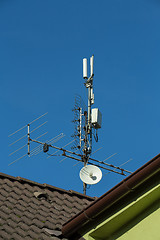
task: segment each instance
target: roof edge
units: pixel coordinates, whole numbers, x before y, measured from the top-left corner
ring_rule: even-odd
[[[63,236],[67,237],[71,237],[72,235],[76,233],[83,228],[83,226],[87,224],[92,221],[95,217],[99,215],[119,200],[128,194],[143,183],[145,181],[149,178],[156,174],[160,169],[160,154],[157,155],[157,156],[152,159],[133,173],[118,184],[99,198],[94,202],[92,203],[86,208],[63,225],[62,230],[62,232]]]
[[[45,183],[42,184],[28,179],[24,178],[17,176],[19,177],[16,177],[3,173],[0,172],[0,178],[7,178],[13,181],[17,181],[27,183],[32,185],[36,185],[42,188],[47,188],[51,190],[55,190],[61,192],[71,195],[77,195],[77,196],[92,200],[94,200],[97,198],[95,197],[91,197],[87,195],[85,195],[81,193],[77,192],[73,190],[65,190],[61,188],[56,187]]]

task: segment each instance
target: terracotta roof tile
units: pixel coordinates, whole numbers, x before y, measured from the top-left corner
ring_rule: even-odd
[[[58,240],[67,240],[58,236],[57,237],[58,231],[61,232],[62,225],[81,210],[95,200],[95,199],[73,191],[68,191],[46,184],[41,184],[25,179],[18,177],[14,177],[0,173],[0,239],[11,240],[23,240],[21,239],[30,240],[36,239],[41,240],[47,240],[51,239]],[[44,231],[44,228],[49,229],[54,233],[52,237],[48,232]],[[40,198],[35,197],[35,192],[43,193]]]

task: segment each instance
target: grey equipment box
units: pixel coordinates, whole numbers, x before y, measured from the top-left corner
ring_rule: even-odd
[[[92,108],[92,121],[91,119],[93,127],[96,129],[101,128],[102,120],[102,115],[98,108],[94,108],[93,110]]]

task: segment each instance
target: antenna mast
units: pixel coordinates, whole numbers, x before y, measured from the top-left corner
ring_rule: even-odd
[[[83,77],[85,80],[84,86],[88,89],[88,115],[85,111],[84,113],[85,119],[85,138],[84,140],[85,142],[83,150],[84,155],[83,158],[84,165],[85,167],[88,162],[89,158],[92,152],[92,130],[93,126],[96,130],[97,129],[96,124],[93,124],[92,110],[91,107],[94,103],[93,83],[93,79],[94,75],[93,68],[94,56],[93,54],[90,58],[90,76],[88,79],[87,72],[87,60],[85,57],[83,60]],[[83,183],[83,189],[85,195],[86,193],[86,185],[87,184]],[[101,114],[98,109],[96,110],[98,110],[100,122],[101,122]],[[93,113],[94,115],[94,110]],[[101,127],[100,125],[99,128]]]
[[[27,156],[31,157],[41,152],[47,153],[50,148],[57,150],[52,154],[48,154],[50,158],[50,156],[57,156],[59,155],[54,154],[60,151],[62,152],[59,156],[63,156],[66,157],[63,159],[69,158],[77,161],[83,163],[84,167],[80,170],[80,177],[83,182],[83,193],[86,194],[87,184],[96,184],[101,180],[102,174],[99,168],[115,173],[125,176],[131,172],[120,167],[104,162],[109,158],[116,154],[114,154],[102,161],[95,159],[91,158],[92,148],[92,143],[93,135],[96,142],[98,141],[97,129],[101,128],[102,117],[101,113],[98,108],[91,108],[94,103],[93,82],[94,73],[93,68],[94,55],[90,56],[90,77],[87,76],[87,60],[85,57],[83,60],[83,77],[85,81],[84,84],[88,91],[88,105],[86,108],[85,104],[82,104],[82,100],[80,96],[77,96],[75,100],[74,115],[75,130],[73,136],[75,139],[69,143],[64,146],[64,147],[68,145],[72,142],[77,145],[72,148],[77,148],[81,151],[78,153],[64,149],[63,147],[59,147],[52,145],[66,135],[62,133],[53,138],[49,140],[43,141],[38,141],[38,139],[46,134],[46,132],[35,138],[35,139],[31,138],[31,133],[43,126],[46,122],[42,123],[37,127],[30,131],[31,124],[38,120],[47,114],[46,113],[37,118],[31,122],[8,136],[10,137],[27,127],[27,134],[21,137],[17,140],[10,144],[10,146],[18,142],[27,136],[27,143],[14,151],[9,155],[12,155],[27,146],[28,150],[27,153],[21,156],[9,164],[10,165],[14,163]],[[30,146],[31,142],[39,144],[40,146],[35,148],[31,151]],[[96,135],[93,134],[96,130]],[[40,147],[43,146],[43,148]]]
[[[87,129],[86,133],[87,133],[89,139],[89,145],[87,149],[84,149],[84,150],[86,157],[90,155],[92,150],[92,131],[91,114],[91,106],[94,102],[93,93],[93,75],[94,77],[93,70],[93,60],[94,56],[93,55],[90,59],[90,76],[88,79],[87,74],[87,60],[85,57],[83,60],[83,77],[85,80],[85,87],[88,88],[88,119],[86,127]]]

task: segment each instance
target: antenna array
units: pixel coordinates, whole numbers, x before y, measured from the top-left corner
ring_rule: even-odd
[[[91,108],[94,103],[93,82],[94,73],[93,68],[94,55],[92,55],[90,59],[90,77],[88,77],[87,70],[87,60],[85,57],[83,60],[83,72],[84,84],[88,92],[88,106],[86,107],[82,99],[79,95],[76,95],[75,100],[75,105],[73,110],[74,114],[74,119],[73,121],[75,126],[74,130],[74,134],[72,136],[74,139],[62,147],[58,147],[53,145],[54,143],[58,141],[66,135],[62,133],[49,140],[41,141],[37,140],[48,132],[45,132],[33,139],[31,136],[37,129],[39,129],[47,123],[47,121],[42,123],[36,127],[31,131],[31,124],[44,117],[47,113],[42,115],[28,124],[8,136],[11,137],[26,128],[27,128],[27,133],[16,140],[9,145],[11,146],[15,144],[25,138],[27,139],[27,143],[12,152],[10,156],[14,154],[27,147],[27,153],[25,153],[9,164],[10,165],[18,161],[24,157],[28,155],[30,157],[38,154],[41,152],[47,153],[49,157],[54,156],[62,156],[66,157],[60,161],[64,161],[64,159],[69,158],[77,161],[83,163],[84,166],[80,172],[80,177],[83,182],[83,191],[85,195],[86,193],[87,184],[93,184],[97,183],[101,180],[102,174],[99,168],[115,173],[125,176],[131,172],[120,167],[110,164],[106,163],[106,159],[107,160],[115,155],[116,153],[113,154],[102,161],[92,158],[91,159],[92,149],[92,137],[94,136],[96,143],[98,140],[98,135],[97,131],[101,128],[102,117],[101,113],[98,108]],[[70,151],[64,148],[65,147],[71,144],[74,143],[71,150],[76,149],[76,151]],[[31,143],[36,143],[39,145],[32,150],[30,149]],[[50,148],[57,150],[53,153],[49,155],[48,152]],[[57,152],[61,152],[61,154],[57,155]],[[81,153],[77,153],[78,150]]]
[[[28,155],[30,157],[37,155],[44,150],[42,145],[39,145],[37,146],[31,150],[30,147],[30,138],[31,134],[35,133],[38,129],[42,128],[47,122],[48,121],[43,122],[37,126],[32,130],[30,129],[32,124],[39,120],[47,114],[48,113],[45,113],[28,124],[25,125],[8,136],[8,137],[14,139],[12,138],[18,134],[21,135],[21,132],[25,130],[26,130],[26,134],[11,142],[9,146],[12,147],[16,145],[18,144],[16,143],[22,142],[23,139],[27,139],[27,143],[15,149],[8,156],[17,155],[19,156],[13,161],[8,165],[11,165],[16,162],[25,157]],[[45,143],[49,144],[53,144],[61,139],[65,136],[63,133],[60,133],[60,134],[48,140],[46,138]],[[48,132],[44,132],[42,129],[42,133],[34,138],[37,140],[45,136]],[[22,152],[22,151],[25,147],[27,149],[24,155]]]
[[[75,139],[74,146],[73,144],[72,149],[79,149],[81,153],[84,146],[85,130],[84,125],[85,127],[85,117],[84,113],[86,112],[86,107],[81,97],[82,96],[76,95],[75,98],[75,105],[73,110],[72,110],[74,113],[74,120],[72,121],[74,124],[74,134],[70,137],[72,137]]]

